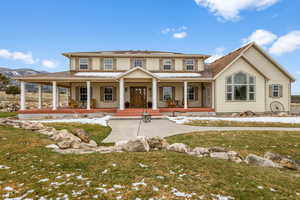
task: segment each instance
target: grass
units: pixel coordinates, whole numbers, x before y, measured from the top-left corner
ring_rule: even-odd
[[[93,140],[99,145],[110,145],[112,144],[102,143],[102,142],[110,133],[111,132],[111,128],[109,127],[102,126],[95,124],[89,124],[71,123],[48,123],[47,126],[53,127],[57,129],[58,130],[66,129],[70,131],[75,128],[81,128],[85,130],[90,136],[92,140]]]
[[[0,112],[0,118],[14,117],[18,116],[17,115],[17,112]]]
[[[27,193],[26,198],[38,199],[42,197],[48,199],[62,197],[67,194],[70,199],[93,199],[94,195],[99,199],[115,199],[120,196],[124,199],[133,199],[137,198],[146,199],[152,198],[173,199],[185,199],[181,197],[175,197],[173,189],[190,194],[195,193],[191,199],[199,199],[198,196],[204,195],[217,194],[233,196],[237,199],[300,199],[295,193],[300,193],[300,184],[299,173],[291,171],[251,166],[207,158],[199,158],[179,153],[158,151],[146,153],[116,153],[106,154],[64,155],[53,152],[43,146],[54,143],[45,136],[29,131],[2,126],[0,130],[0,165],[11,167],[7,169],[0,169],[0,198],[9,197],[19,197]],[[277,138],[277,144],[287,145],[282,139],[282,135],[275,134],[272,141]],[[198,146],[195,141],[190,140],[201,136],[196,136],[188,140],[191,135],[187,134],[183,141]],[[289,140],[292,144],[298,140],[298,136],[288,134]],[[253,147],[257,141],[249,135],[247,143]],[[132,184],[143,180],[147,184],[134,187]],[[300,149],[291,145],[295,154],[300,154]],[[8,186],[14,188],[14,192],[8,192],[3,189]],[[176,142],[180,136],[167,138],[172,142]],[[104,188],[109,191],[107,193],[101,192]],[[122,188],[118,188],[113,186],[121,184]],[[232,139],[232,147],[237,146]],[[140,163],[148,166],[141,168]],[[199,144],[205,144],[197,139]],[[263,189],[258,189],[258,186],[263,186]],[[270,188],[277,190],[273,193]],[[221,143],[216,140],[215,145]],[[209,145],[213,143],[211,138],[210,141]],[[231,142],[225,142],[228,146]],[[158,187],[158,191],[152,189]],[[29,193],[30,189],[35,191]]]
[[[199,126],[218,127],[280,127],[299,128],[300,126],[300,124],[285,123],[281,123],[263,122],[237,122],[233,121],[215,120],[195,120],[185,124],[188,124],[186,125]]]
[[[268,151],[291,156],[295,159],[300,160],[300,132],[261,131],[230,131],[216,132],[213,131],[209,132],[197,132],[191,133],[172,136],[167,138],[170,143],[174,143],[179,142],[187,144],[192,147],[200,146],[205,147],[219,146],[224,147],[227,149],[236,151],[241,153],[241,155],[245,156],[251,153],[257,154],[262,156]]]

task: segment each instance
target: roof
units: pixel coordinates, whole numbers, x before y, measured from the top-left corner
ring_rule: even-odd
[[[120,50],[117,50],[113,51],[104,51],[84,52],[67,52],[62,54],[67,57],[76,56],[103,56],[122,57],[195,57],[206,58],[210,57],[209,55],[199,54],[188,54],[176,52],[163,51],[159,51],[139,50],[123,50],[125,51]]]
[[[212,72],[213,78],[233,62],[237,59],[241,57],[245,59],[249,62],[250,62],[244,55],[243,53],[248,49],[251,47],[253,47],[255,48],[262,54],[271,62],[283,73],[287,76],[290,80],[295,81],[295,78],[290,74],[279,64],[273,59],[260,47],[254,42],[252,42],[220,58],[208,65]],[[255,66],[256,70],[259,70],[256,68]],[[258,71],[261,73],[263,72]]]

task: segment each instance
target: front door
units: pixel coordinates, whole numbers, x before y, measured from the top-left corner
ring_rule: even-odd
[[[130,103],[131,107],[136,108],[145,108],[147,104],[147,88],[145,87],[131,87],[130,90]]]

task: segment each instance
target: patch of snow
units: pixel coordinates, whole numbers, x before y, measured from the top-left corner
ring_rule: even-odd
[[[47,178],[44,179],[42,179],[38,181],[39,183],[44,182],[46,182],[50,180]]]
[[[233,200],[236,198],[229,196],[224,196],[217,194],[219,195],[213,195],[215,194],[211,195],[217,198],[217,200]]]
[[[9,191],[13,191],[15,189],[11,188],[13,187],[7,186],[2,190]]]
[[[139,163],[139,166],[143,168],[149,167],[148,166],[141,163]]]
[[[108,169],[104,169],[106,170],[102,171],[102,174],[107,174],[108,173]]]
[[[174,195],[178,197],[183,197],[190,198],[194,195],[186,193],[182,192],[180,192],[175,188],[173,188],[172,191]]]
[[[201,77],[201,74],[199,73],[153,73],[160,78],[177,78],[192,77]]]
[[[114,78],[122,74],[123,73],[117,72],[78,72],[73,75],[78,76],[89,76],[93,77],[106,78]]]
[[[262,190],[263,189],[265,188],[262,186],[257,186],[257,188]]]
[[[141,182],[132,183],[132,187],[133,185],[135,187],[141,185],[146,186],[148,185],[144,182],[144,178]]]
[[[45,120],[34,120],[30,122],[50,123],[74,123],[91,124],[96,124],[104,126],[108,126],[108,123],[107,123],[111,117],[111,116],[108,115],[101,118],[89,118],[67,119],[63,119]]]
[[[10,169],[10,167],[4,165],[0,165],[0,169]]]
[[[243,118],[217,117],[192,117],[182,116],[180,117],[168,117],[169,120],[173,121],[178,124],[182,124],[187,123],[193,121],[201,120],[206,121],[226,121],[245,122],[256,122],[275,123],[283,123],[300,124],[300,117],[247,117]]]

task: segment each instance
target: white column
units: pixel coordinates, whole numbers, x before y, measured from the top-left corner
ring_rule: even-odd
[[[158,79],[154,78],[152,80],[152,108],[153,110],[157,110],[157,80]]]
[[[26,108],[26,104],[25,106],[26,102],[25,95],[26,91],[24,90],[26,90],[25,86],[25,82],[23,81],[19,82],[21,83],[21,87],[20,102],[20,110],[25,110]]]
[[[91,108],[91,92],[90,81],[85,82],[87,83],[87,110],[90,110]]]
[[[187,94],[188,90],[187,86],[188,88],[188,82],[186,81],[184,81],[184,109],[187,109],[188,107]]]
[[[58,86],[56,89],[56,105],[59,109],[60,105],[60,91]]]
[[[38,109],[41,109],[42,107],[42,86],[40,83],[38,86]]]
[[[212,100],[211,105],[211,106],[214,110],[215,106],[215,84],[214,80],[211,84],[211,94],[212,92],[211,97],[211,102]]]
[[[52,109],[55,110],[57,109],[57,86],[56,81],[53,81],[52,84]]]
[[[119,108],[120,110],[124,110],[124,78],[121,78],[119,82],[119,105],[120,103]]]

